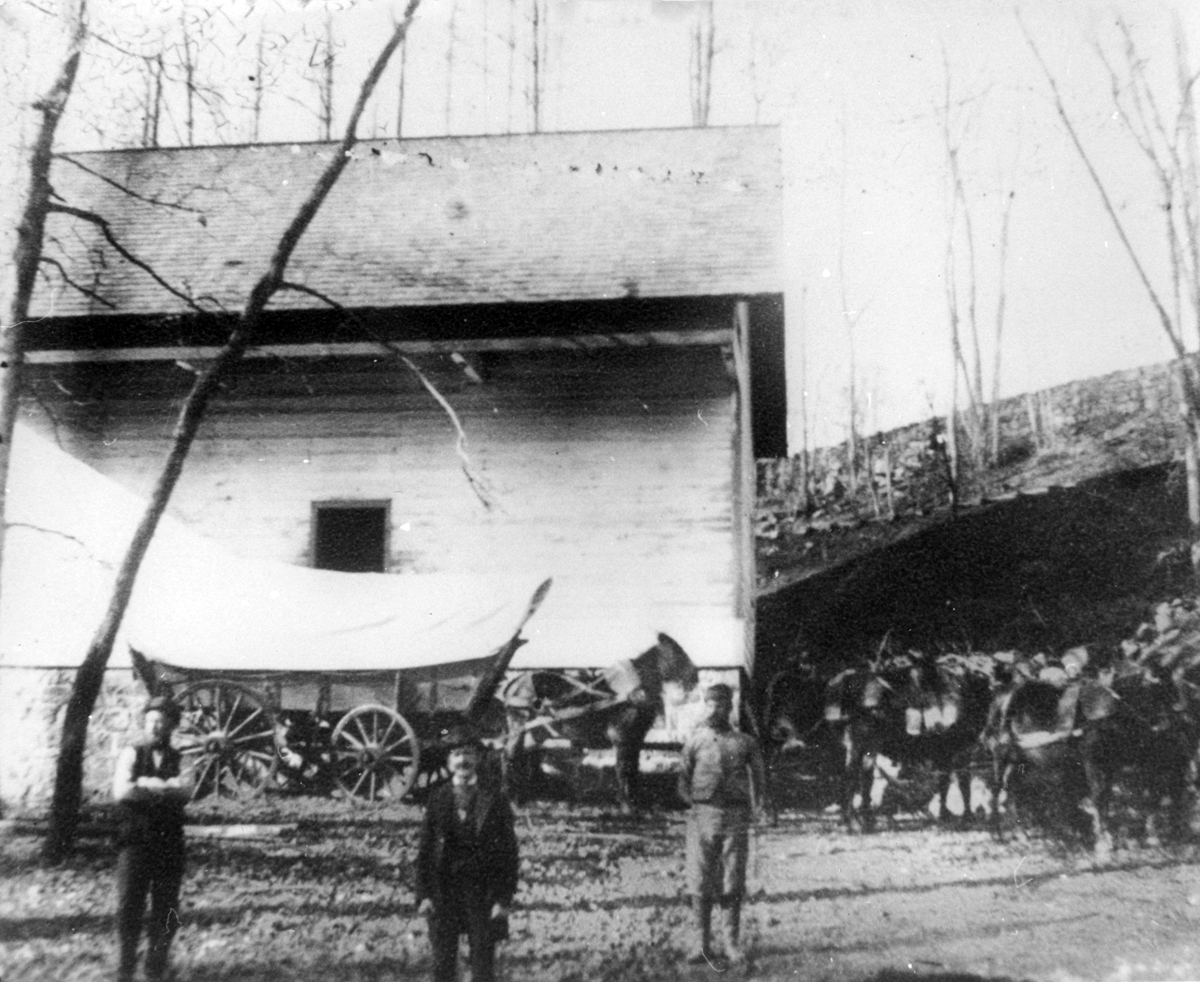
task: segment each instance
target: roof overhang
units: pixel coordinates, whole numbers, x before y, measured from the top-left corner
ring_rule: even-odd
[[[251,359],[278,358],[365,358],[398,354],[407,355],[565,350],[589,351],[620,348],[722,346],[732,343],[732,329],[711,328],[691,331],[658,331],[576,335],[551,337],[483,338],[452,340],[373,341],[334,343],[270,344],[249,347],[244,357]],[[49,349],[27,352],[26,359],[30,364],[47,365],[94,363],[207,361],[216,358],[222,349],[213,345],[195,346],[156,346],[117,348]]]

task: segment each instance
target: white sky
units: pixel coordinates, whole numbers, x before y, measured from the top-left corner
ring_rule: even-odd
[[[961,161],[978,248],[979,313],[990,394],[1001,200],[1014,189],[1000,392],[1009,395],[1167,358],[1171,353],[1149,301],[1049,100],[1048,92],[1009,3],[1001,0],[717,0],[711,124],[781,123],[785,142],[791,450],[800,448],[800,350],[805,350],[810,442],[825,443],[845,438],[849,351],[842,299],[857,318],[855,351],[867,430],[885,429],[948,409],[950,361],[943,273],[947,238],[947,165],[940,118],[948,61]],[[543,130],[689,125],[689,56],[694,4],[643,0],[550,0]],[[1098,40],[1119,61],[1115,15],[1130,24],[1143,54],[1171,82],[1171,13],[1184,23],[1194,65],[1200,65],[1200,5],[1190,0],[1026,0],[1022,17],[1057,77],[1069,109],[1154,278],[1166,290],[1168,264],[1153,174],[1115,116],[1106,73],[1093,48]],[[196,142],[243,142],[250,127],[248,71],[260,28],[291,37],[267,98],[263,139],[316,139],[316,86],[298,76],[330,11],[337,44],[335,133],[367,64],[384,40],[395,4],[379,0],[298,6],[294,0],[254,3],[223,4],[201,55],[201,74],[222,92],[227,125],[218,133],[203,109],[197,109]],[[408,56],[405,136],[526,130],[528,62],[509,60],[512,24],[527,38],[531,0],[425,0],[413,29]],[[115,72],[108,48],[93,42],[59,145],[73,149],[123,143],[134,132],[145,83],[134,71]],[[93,0],[93,28],[139,51],[150,50],[177,29],[179,5]],[[398,64],[393,65],[364,121],[363,136],[395,134]],[[183,141],[183,102],[170,96],[159,139],[164,145]],[[445,71],[451,13],[456,36],[453,73]]]

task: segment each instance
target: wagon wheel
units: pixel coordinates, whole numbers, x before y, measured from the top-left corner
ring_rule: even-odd
[[[398,800],[406,794],[416,779],[420,750],[415,731],[402,715],[382,705],[367,705],[354,708],[343,716],[334,729],[331,740],[333,751],[335,774],[338,783],[347,794],[371,801],[382,799]]]
[[[177,699],[181,709],[181,720],[177,732],[177,743],[186,767],[194,777],[193,800],[211,794],[235,797],[252,795],[262,790],[274,774],[276,764],[275,723],[273,716],[255,693],[238,685],[222,681],[205,681],[186,686]]]

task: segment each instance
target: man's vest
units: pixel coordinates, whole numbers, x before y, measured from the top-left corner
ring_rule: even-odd
[[[126,800],[119,803],[118,810],[120,817],[120,845],[151,844],[164,849],[181,846],[183,841],[184,803],[173,796],[150,800]],[[134,781],[141,777],[152,777],[166,779],[177,777],[180,772],[181,757],[178,751],[169,747],[160,749],[161,761],[156,767],[154,760],[154,748],[147,744],[137,745],[133,776]]]

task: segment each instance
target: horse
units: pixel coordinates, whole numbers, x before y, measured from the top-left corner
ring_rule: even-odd
[[[646,735],[664,709],[664,694],[669,686],[676,686],[684,693],[690,693],[699,682],[699,672],[682,647],[669,636],[660,632],[654,645],[634,658],[623,660],[599,672],[529,671],[516,674],[500,693],[508,715],[508,735],[504,747],[505,782],[511,796],[518,802],[536,794],[541,770],[540,743],[552,734],[569,739],[573,745],[588,749],[615,748],[618,793],[623,811],[634,810],[639,804],[639,762]]]
[[[890,664],[858,666],[844,670],[826,684],[825,717],[838,736],[844,752],[841,781],[841,814],[846,825],[868,831],[874,827],[871,793],[878,756],[883,755],[902,769],[927,763],[938,773],[939,821],[950,820],[946,804],[952,776],[956,778],[964,807],[963,822],[972,818],[969,765],[985,725],[991,703],[991,679],[952,657],[935,661],[919,656],[893,660]],[[861,800],[857,812],[853,804],[856,796]]]

